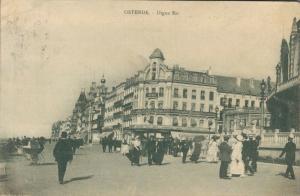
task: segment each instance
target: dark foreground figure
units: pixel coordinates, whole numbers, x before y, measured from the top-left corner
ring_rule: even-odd
[[[230,136],[225,135],[224,137],[224,141],[219,145],[220,157],[221,163],[219,173],[219,177],[222,179],[231,179],[227,176],[228,166],[231,161],[231,154],[232,150],[228,143],[229,137]]]
[[[65,173],[67,167],[67,163],[73,159],[73,152],[71,142],[68,138],[67,140],[67,134],[66,132],[62,132],[61,137],[57,143],[56,144],[53,151],[53,157],[54,155],[56,162],[57,160],[58,168],[58,175],[59,183],[63,185],[63,181]]]
[[[295,156],[296,146],[294,142],[293,144],[293,140],[294,136],[292,135],[290,135],[288,139],[288,141],[285,146],[280,156],[278,157],[282,157],[285,153],[285,158],[287,166],[286,173],[285,172],[285,177],[289,178],[289,174],[291,175],[291,179],[295,179],[294,171],[293,169],[293,165],[295,161]]]

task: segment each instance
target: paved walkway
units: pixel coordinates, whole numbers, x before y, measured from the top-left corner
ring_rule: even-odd
[[[57,167],[52,156],[53,145],[46,145],[43,162],[40,166],[29,166],[29,162],[23,157],[14,157],[8,168],[9,177],[7,182],[0,182],[0,193],[39,195],[73,195],[138,196],[155,196],[162,195],[166,196],[170,195],[174,196],[179,195],[226,195],[230,196],[241,195],[253,195],[257,196],[262,195],[300,195],[300,167],[295,167],[296,176],[297,180],[289,180],[281,175],[285,170],[285,166],[272,164],[259,163],[258,168],[258,173],[254,176],[248,176],[244,178],[234,178],[231,180],[222,180],[218,178],[218,174],[219,164],[211,164],[203,162],[197,164],[191,163],[182,164],[180,158],[176,158],[166,155],[163,166],[149,166],[146,164],[147,158],[143,158],[141,167],[131,166],[127,158],[117,153],[101,153],[99,145],[92,146],[86,146],[78,151],[74,158],[73,162],[68,167],[65,179],[67,184],[61,185],[57,183]]]

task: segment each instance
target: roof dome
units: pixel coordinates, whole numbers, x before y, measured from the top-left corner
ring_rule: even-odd
[[[156,48],[150,56],[149,58],[152,59],[157,58],[161,58],[159,59],[165,60],[164,56],[162,52],[159,48]]]

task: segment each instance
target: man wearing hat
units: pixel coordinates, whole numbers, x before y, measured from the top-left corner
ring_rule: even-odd
[[[65,173],[67,167],[67,163],[68,161],[72,161],[73,157],[73,152],[71,142],[68,138],[67,140],[67,134],[64,130],[61,134],[61,138],[59,140],[56,144],[53,151],[53,157],[54,155],[56,162],[57,160],[58,168],[58,173],[59,183],[63,185],[63,181]]]
[[[288,138],[288,141],[285,146],[282,152],[279,157],[282,157],[285,153],[285,158],[287,166],[286,173],[285,172],[285,177],[288,177],[290,173],[291,176],[291,179],[295,179],[295,177],[293,169],[293,165],[295,161],[295,156],[296,146],[294,142],[293,144],[294,135],[292,134],[290,134]]]
[[[147,141],[146,146],[148,158],[148,165],[152,165],[153,156],[156,149],[156,144],[154,138],[154,136],[150,136],[150,137]]]
[[[224,141],[219,145],[220,157],[221,163],[219,173],[219,177],[222,179],[230,179],[227,175],[228,166],[231,161],[231,155],[232,149],[229,145],[228,142],[230,137],[227,135],[224,136]]]
[[[183,154],[182,161],[183,164],[184,162],[185,164],[187,155],[189,148],[188,140],[187,142],[185,137],[181,143],[181,150]]]

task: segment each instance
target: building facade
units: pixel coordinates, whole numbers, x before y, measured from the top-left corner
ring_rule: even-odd
[[[198,72],[190,71],[176,65],[171,68],[164,64],[165,57],[159,49],[155,49],[149,58],[149,63],[144,70],[139,72],[116,87],[108,94],[105,106],[106,110],[105,114],[104,129],[115,131],[119,137],[126,133],[142,134],[146,135],[159,133],[168,136],[179,133],[202,133],[204,134],[224,131],[223,123],[220,119],[224,110],[224,103],[226,102],[230,108],[236,107],[247,108],[260,108],[260,103],[259,86],[260,82],[253,79],[246,79],[222,76],[211,75],[209,71]]]
[[[280,55],[280,60],[276,67],[276,85],[272,92],[268,98],[267,104],[268,108],[272,114],[271,123],[271,127],[274,129],[278,129],[281,131],[289,131],[292,129],[296,129],[294,130],[300,132],[300,20],[294,18],[291,31],[289,43],[284,39],[282,41]]]

